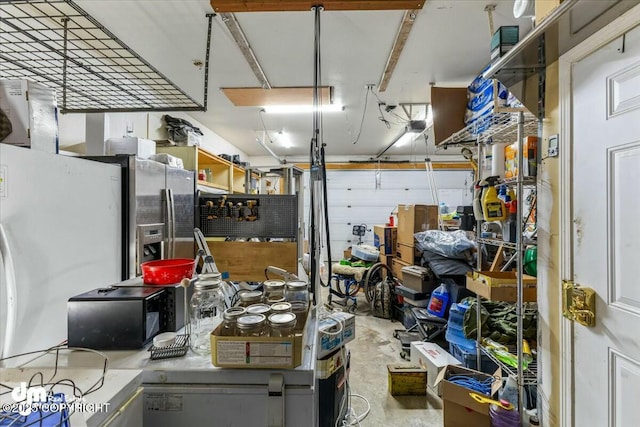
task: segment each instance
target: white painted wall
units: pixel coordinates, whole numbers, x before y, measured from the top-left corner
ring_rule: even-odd
[[[165,113],[106,113],[109,120],[109,137],[126,137],[128,127],[133,130],[129,135],[143,138],[157,140],[167,139],[167,135],[162,117]],[[170,112],[169,116],[181,118],[188,121],[201,130],[203,134],[201,146],[205,149],[215,154],[221,154],[240,155],[241,161],[245,161],[248,157],[245,153],[206,127],[186,113]],[[75,145],[84,143],[86,129],[85,114],[61,114],[59,118],[60,146],[61,150],[69,149]],[[82,153],[83,148],[79,147]],[[76,148],[71,151],[78,151]]]

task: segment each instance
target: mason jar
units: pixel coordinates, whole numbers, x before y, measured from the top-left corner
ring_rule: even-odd
[[[281,313],[292,312],[292,308],[290,303],[288,302],[280,302],[271,305],[271,312],[272,314]]]
[[[296,316],[292,313],[279,313],[270,315],[268,319],[269,327],[269,333],[271,337],[283,337],[281,338],[289,337],[293,335],[296,322]]]
[[[256,290],[247,291],[240,293],[240,306],[247,307],[250,305],[260,303],[262,302],[262,291]]]
[[[268,305],[263,303],[259,303],[257,304],[253,304],[247,307],[246,306],[246,310],[247,314],[261,314],[265,316],[266,317],[268,317],[271,311],[271,307]]]
[[[277,295],[272,295],[265,299],[265,303],[269,305],[271,305],[285,301],[284,295],[281,296]]]
[[[220,288],[220,279],[197,279],[194,284],[194,292],[190,301],[190,312],[191,328],[190,345],[192,350],[197,353],[203,355],[211,354],[210,334],[222,321],[222,314],[224,310],[224,297]]]
[[[264,335],[265,331],[266,320],[267,320],[265,316],[261,314],[246,314],[241,316],[237,320],[237,329],[239,333],[239,336],[248,337],[259,337]]]
[[[265,280],[263,283],[263,291],[265,303],[270,297],[277,298],[284,298],[285,292],[285,281],[281,280]]]
[[[296,330],[301,330],[304,324],[309,304],[309,294],[307,282],[298,280],[296,281],[286,281],[285,296],[286,301],[290,303],[292,308],[292,312],[296,315],[297,319]]]
[[[245,307],[230,307],[224,311],[223,316],[223,323],[222,336],[234,336],[238,335],[237,328],[237,318],[247,313]]]

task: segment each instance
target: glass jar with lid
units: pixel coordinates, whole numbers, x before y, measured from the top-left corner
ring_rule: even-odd
[[[263,283],[263,291],[265,303],[269,298],[275,299],[273,298],[284,298],[285,294],[285,281],[281,280],[265,280]]]
[[[253,304],[247,307],[246,306],[246,310],[247,314],[261,314],[267,317],[268,317],[271,311],[271,306],[268,305],[263,303],[259,303],[257,304]]]
[[[309,293],[308,286],[307,282],[299,280],[286,282],[285,295],[285,300],[291,303],[294,312],[300,310],[306,311],[308,307],[309,301]]]
[[[256,290],[249,291],[245,291],[240,294],[240,306],[247,307],[250,305],[260,303],[262,302],[262,291]]]
[[[269,305],[271,305],[285,301],[285,298],[283,294],[282,296],[276,295],[272,295],[265,299],[265,303]]]
[[[271,305],[271,312],[272,314],[281,313],[292,312],[292,308],[290,303],[288,302],[280,302]]]
[[[222,336],[235,336],[238,334],[237,329],[237,318],[247,313],[245,307],[230,307],[224,311],[223,316],[223,328],[221,332]]]
[[[290,313],[278,313],[270,315],[268,319],[269,327],[269,333],[271,337],[289,337],[293,335],[296,322],[296,318],[295,314],[288,312]]]
[[[191,326],[190,345],[192,350],[197,353],[203,355],[211,354],[210,337],[211,332],[222,322],[222,314],[224,310],[224,297],[220,288],[220,279],[208,278],[203,279],[199,278],[194,284],[195,289],[190,301],[190,318]]]
[[[263,336],[265,332],[266,320],[267,320],[265,316],[261,314],[247,314],[240,316],[237,320],[237,328],[239,336],[248,337],[258,337]]]

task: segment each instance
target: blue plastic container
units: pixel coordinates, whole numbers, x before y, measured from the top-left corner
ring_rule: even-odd
[[[477,361],[476,350],[469,350],[450,342],[449,345],[449,353],[462,363],[467,368],[477,370]],[[489,374],[493,374],[498,367],[486,354],[482,354],[481,359],[481,367],[479,371]]]
[[[459,346],[470,352],[475,352],[476,348],[476,341],[465,337],[463,329],[464,317],[465,313],[469,307],[468,305],[460,303],[453,303],[449,311],[449,315],[445,337],[448,342]]]
[[[443,318],[444,317],[448,307],[450,299],[450,294],[445,284],[443,283],[438,286],[431,294],[431,298],[427,307],[427,312],[435,316]]]

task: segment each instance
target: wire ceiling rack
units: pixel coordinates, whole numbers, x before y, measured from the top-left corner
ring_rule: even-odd
[[[7,2],[0,2],[0,76],[5,79],[26,79],[43,84],[56,90],[62,113],[83,112],[180,111],[205,111],[212,16],[208,15],[209,23],[204,82],[205,90],[204,103],[198,103],[71,0],[12,0]]]

